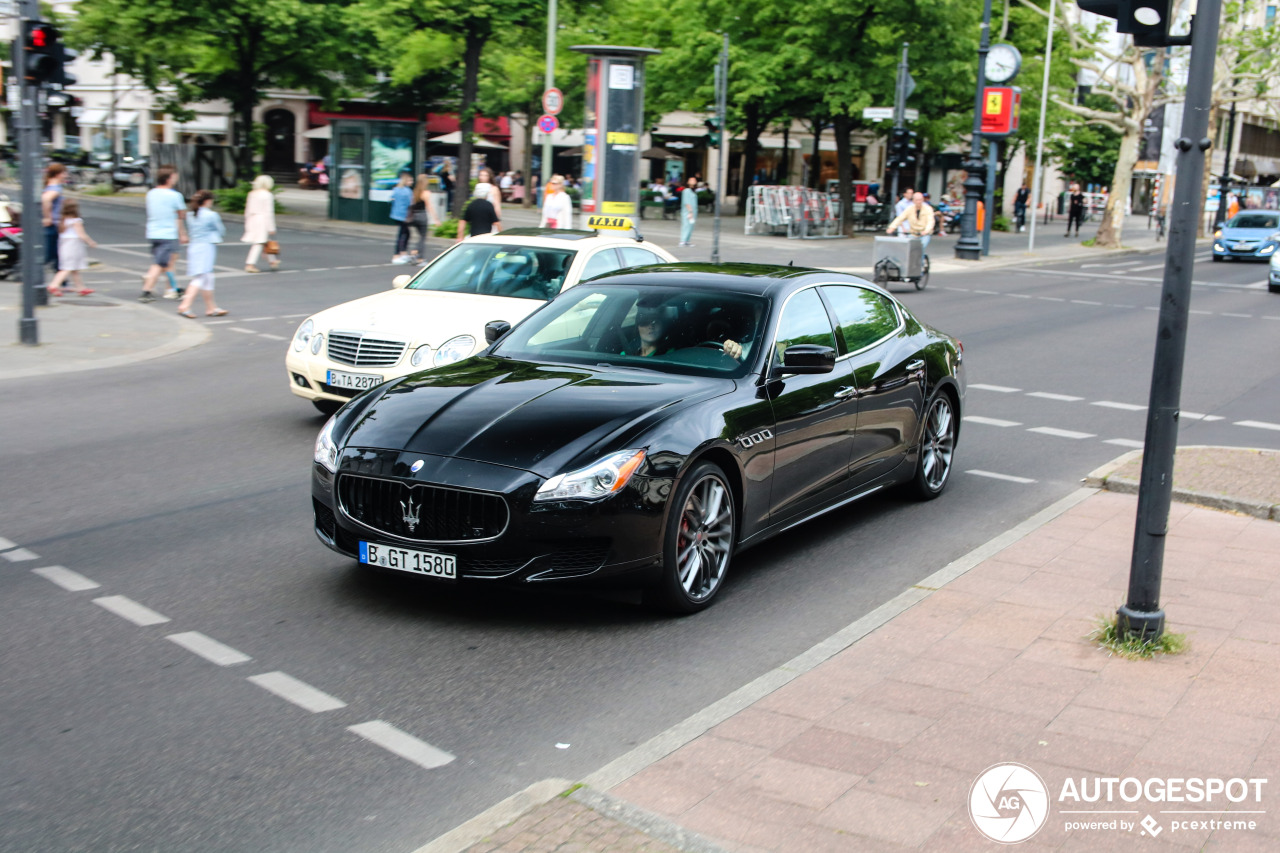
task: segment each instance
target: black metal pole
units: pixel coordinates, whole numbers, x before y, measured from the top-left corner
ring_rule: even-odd
[[[22,279],[23,305],[19,326],[20,342],[27,345],[39,344],[38,325],[34,313],[35,306],[47,304],[47,295],[44,288],[42,265],[43,253],[43,226],[41,208],[36,186],[41,150],[39,135],[40,131],[36,106],[38,87],[28,84],[25,78],[28,59],[25,49],[26,23],[40,20],[39,0],[21,0],[18,34],[14,42],[14,72],[17,76],[20,105],[17,128],[21,192],[23,240],[20,250],[20,267]]]
[[[715,69],[716,91],[716,111],[720,136],[717,164],[713,194],[714,217],[711,262],[716,264],[720,262],[721,201],[725,192],[727,177],[728,132],[726,127],[729,49],[729,36],[724,32],[722,47]]]
[[[1127,601],[1117,612],[1119,631],[1153,640],[1163,634],[1165,613],[1159,605],[1165,540],[1171,498],[1182,377],[1184,364],[1198,213],[1203,183],[1204,157],[1212,142],[1207,136],[1217,39],[1222,0],[1202,0],[1192,21],[1192,44],[1181,136],[1175,143],[1177,180],[1169,220],[1169,232],[1139,491],[1135,534]]]
[[[955,245],[955,255],[957,259],[980,260],[982,252],[982,245],[976,226],[978,203],[982,199],[985,182],[982,174],[985,168],[982,152],[981,118],[982,114],[986,59],[989,50],[990,36],[991,0],[984,0],[984,6],[978,54],[977,82],[970,153],[964,164],[967,174],[965,182],[965,205],[960,238]]]
[[[1232,157],[1236,119],[1236,103],[1233,99],[1230,106],[1223,171],[1219,182],[1219,200],[1214,219],[1215,228],[1221,225],[1224,220],[1227,206],[1227,196],[1231,189],[1233,166]]]

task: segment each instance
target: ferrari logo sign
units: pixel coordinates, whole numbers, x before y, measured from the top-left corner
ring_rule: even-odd
[[[1018,87],[985,87],[983,93],[981,124],[981,134],[991,137],[1006,137],[1018,131],[1021,91]]]
[[[632,221],[629,217],[613,216],[598,216],[590,216],[587,221],[587,228],[597,230],[630,230],[634,227]]]

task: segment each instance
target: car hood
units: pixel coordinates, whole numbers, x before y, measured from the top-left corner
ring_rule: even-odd
[[[1222,239],[1231,240],[1265,240],[1280,229],[1274,228],[1224,228]]]
[[[382,338],[404,341],[411,345],[428,344],[436,348],[455,335],[472,334],[483,347],[484,324],[496,320],[504,320],[514,325],[545,302],[537,300],[419,290],[393,289],[344,303],[311,315],[317,331],[326,334],[333,330],[356,331]]]
[[[677,376],[638,371],[540,364],[480,355],[448,367],[422,372],[383,386],[367,404],[344,439],[344,446],[374,449],[389,449],[472,460],[518,468],[549,478],[574,463],[587,464],[592,460],[577,457],[619,448],[600,446],[608,439],[634,433],[675,408],[726,393],[737,387],[732,380]]]

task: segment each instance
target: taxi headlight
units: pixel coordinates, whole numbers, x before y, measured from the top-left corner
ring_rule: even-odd
[[[311,339],[310,350],[313,355],[318,355],[323,345],[324,337],[322,333],[315,333]]]
[[[419,366],[428,358],[432,348],[428,345],[422,345],[415,349],[412,354],[410,360],[411,365],[415,367]]]
[[[301,352],[310,340],[314,330],[314,323],[310,318],[302,323],[295,334],[293,342],[293,348],[295,352]]]
[[[434,361],[435,366],[442,366],[454,363],[470,355],[475,345],[475,337],[468,335],[459,335],[443,343],[435,354]]]

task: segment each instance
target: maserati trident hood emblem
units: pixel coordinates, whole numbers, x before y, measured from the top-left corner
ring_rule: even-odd
[[[411,494],[407,501],[400,501],[404,514],[402,520],[407,526],[410,533],[413,533],[418,523],[421,509],[421,501],[415,508]]]

